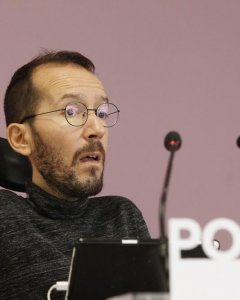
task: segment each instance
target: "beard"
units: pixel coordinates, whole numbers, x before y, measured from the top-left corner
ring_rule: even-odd
[[[38,132],[32,128],[35,148],[32,158],[36,168],[47,184],[56,194],[65,198],[84,198],[98,194],[102,190],[103,184],[103,174],[105,158],[105,151],[100,141],[90,141],[88,144],[76,151],[72,159],[72,163],[69,165],[65,163],[64,155],[61,152],[61,146],[55,146],[49,143],[44,143]],[[101,173],[99,176],[96,167],[89,167],[88,174],[81,178],[81,175],[76,174],[77,165],[79,162],[79,157],[87,152],[97,151],[101,152],[103,159],[103,168]]]

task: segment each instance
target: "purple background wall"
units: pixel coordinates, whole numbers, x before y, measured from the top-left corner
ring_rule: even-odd
[[[240,2],[236,0],[167,1],[159,0],[48,0],[34,1],[0,0],[0,97],[2,101],[7,84],[14,70],[34,56],[43,48],[77,50],[90,57],[95,63],[99,75],[105,84],[110,99],[121,108],[120,122],[117,127],[111,129],[111,135],[103,194],[119,194],[131,198],[142,211],[153,237],[158,237],[158,201],[163,182],[168,156],[162,142],[166,133],[171,130],[177,130],[182,134],[183,144],[175,159],[168,206],[168,217],[191,217],[203,224],[213,218],[223,216],[234,219],[239,222],[240,208],[239,198],[240,184],[240,151],[236,146],[236,139],[240,131]],[[5,136],[4,116],[1,109],[0,135]]]

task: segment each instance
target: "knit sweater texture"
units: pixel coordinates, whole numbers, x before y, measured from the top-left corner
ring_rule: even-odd
[[[0,229],[1,233],[0,244],[0,300],[25,300],[29,299],[40,300],[47,299],[47,290],[57,281],[67,281],[71,259],[73,246],[81,238],[99,238],[103,239],[130,238],[149,238],[149,234],[141,213],[131,201],[123,197],[115,196],[107,196],[82,199],[72,202],[59,199],[50,195],[31,183],[27,185],[27,197],[25,198],[7,190],[0,190]],[[64,299],[64,292],[53,292],[51,299]]]

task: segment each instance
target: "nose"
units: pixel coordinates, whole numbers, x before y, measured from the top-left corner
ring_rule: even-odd
[[[107,130],[107,128],[103,126],[103,125],[100,119],[96,116],[94,112],[90,112],[92,113],[89,113],[87,121],[84,125],[83,128],[83,135],[85,139],[89,141],[90,140],[96,139],[100,140],[105,134]]]

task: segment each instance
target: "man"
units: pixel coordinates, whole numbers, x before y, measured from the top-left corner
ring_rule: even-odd
[[[32,182],[26,183],[27,197],[23,198],[9,191],[1,190],[0,195],[1,261],[1,278],[0,299],[46,299],[47,290],[57,281],[67,280],[73,246],[80,238],[149,238],[149,233],[141,214],[134,204],[127,199],[115,196],[88,198],[99,193],[102,189],[104,164],[108,138],[108,128],[116,124],[119,112],[116,106],[109,102],[103,85],[94,72],[94,65],[90,60],[78,53],[63,51],[61,52],[47,52],[39,56],[16,71],[6,91],[4,103],[8,141],[15,151],[29,158],[32,168]],[[52,299],[64,299],[63,294],[56,293]]]

